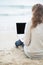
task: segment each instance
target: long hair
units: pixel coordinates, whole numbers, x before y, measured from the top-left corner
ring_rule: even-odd
[[[41,17],[43,16],[43,5],[39,4],[37,4],[33,6],[32,9],[33,14],[32,19],[32,24],[31,28],[35,28],[38,24],[42,23]]]

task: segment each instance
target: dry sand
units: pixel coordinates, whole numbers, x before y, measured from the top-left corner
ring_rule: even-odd
[[[0,50],[0,65],[43,65],[43,60],[38,60],[38,59],[30,59],[30,58],[28,58],[25,55],[22,47],[19,47],[18,49],[12,46],[13,46],[15,41],[19,38],[16,36],[16,34],[13,33],[13,34],[12,33],[11,34],[10,33],[6,33],[6,34],[5,33],[0,33],[0,49],[3,49],[4,47],[7,48],[8,50]],[[9,49],[9,48],[12,48],[12,49]],[[9,43],[7,41],[9,41]],[[2,42],[2,41],[4,41]],[[7,43],[6,43],[7,42]],[[5,44],[5,45],[4,44]],[[2,46],[3,45],[3,46]],[[12,47],[13,47],[13,48]]]
[[[0,49],[0,65],[43,65],[43,60],[39,59],[41,60],[35,59],[37,60],[33,59],[27,58],[24,53],[23,49],[19,47],[17,50],[17,48],[13,48],[10,50],[2,51],[4,50],[1,51]]]

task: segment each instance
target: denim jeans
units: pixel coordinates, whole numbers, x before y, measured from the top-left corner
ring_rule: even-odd
[[[24,47],[24,44],[23,43],[20,39],[16,41],[15,44],[18,49],[18,46],[20,46]]]

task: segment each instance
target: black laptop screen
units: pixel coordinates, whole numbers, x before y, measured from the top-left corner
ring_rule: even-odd
[[[17,33],[18,34],[24,34],[25,27],[26,23],[16,23]]]

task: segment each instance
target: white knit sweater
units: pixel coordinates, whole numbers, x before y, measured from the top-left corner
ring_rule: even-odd
[[[39,53],[43,52],[43,23],[37,25],[37,27],[32,29],[31,33],[30,31],[30,28],[31,24],[30,23],[26,25],[25,34],[24,40],[25,46],[24,47],[24,51],[27,56],[29,56],[29,53],[34,53],[34,54],[39,52]],[[31,39],[31,41],[30,45],[29,43],[29,40]],[[30,32],[31,34],[31,38],[30,37]],[[29,46],[28,47],[28,43],[29,45]],[[43,55],[43,54],[42,53],[42,55]]]

